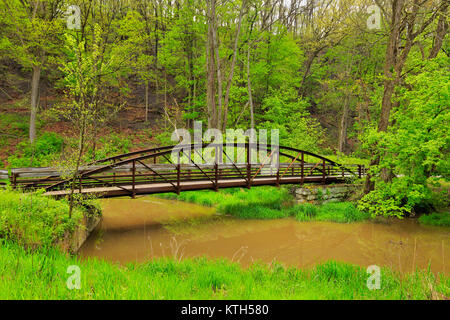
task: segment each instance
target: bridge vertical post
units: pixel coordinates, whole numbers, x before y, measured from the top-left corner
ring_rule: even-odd
[[[358,164],[358,177],[361,178],[362,176],[362,170],[360,169],[362,169],[360,164],[359,166]]]
[[[116,180],[116,176],[115,169],[112,170],[114,170],[113,173],[113,182],[115,185]],[[116,160],[117,159],[113,159],[113,164],[115,164]]]
[[[279,187],[280,185],[280,175],[279,173],[280,169],[278,164],[278,166],[276,176],[276,187]]]
[[[342,178],[346,177],[345,176],[344,166],[343,168],[342,166]]]
[[[250,141],[249,141],[247,149],[247,188],[251,188],[251,180],[250,182],[251,176],[251,163],[250,165],[251,157],[251,152],[250,150],[251,146]]]
[[[135,160],[133,160],[132,163],[132,198],[135,198],[135,175],[136,169],[135,164]]]
[[[189,156],[188,161],[190,166],[193,162],[192,159],[192,154],[190,148],[189,151]],[[190,181],[191,177],[191,171],[189,168],[188,173],[188,178]]]
[[[325,184],[326,178],[326,164],[324,159],[323,158],[322,165],[323,169],[322,176],[322,184]]]
[[[181,166],[179,162],[177,165],[177,184],[176,191],[177,195],[179,195],[181,190],[180,185],[180,174]]]
[[[301,152],[301,185],[303,185],[304,181],[304,152]]]
[[[217,191],[218,191],[218,166],[217,161],[214,166],[215,170],[215,181],[214,190]]]
[[[17,174],[14,172],[12,172],[12,178],[11,176],[13,189],[17,189],[16,188],[17,181],[16,183],[17,178]]]
[[[83,175],[79,174],[79,192],[81,195],[82,191],[82,176]]]

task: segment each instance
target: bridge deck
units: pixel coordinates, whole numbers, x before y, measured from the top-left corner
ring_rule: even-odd
[[[81,190],[81,194],[89,194],[100,195],[103,197],[110,197],[129,196],[133,191],[131,186],[122,186],[120,187],[113,186],[109,187],[85,188]],[[153,183],[151,184],[146,184],[136,185],[134,191],[135,195],[144,194],[153,194],[177,191],[171,183]],[[208,189],[214,189],[215,187],[213,182],[208,180],[202,181],[181,181],[179,185],[181,191]],[[217,181],[217,188],[246,187],[248,182],[244,179],[221,179]],[[252,186],[273,185],[277,184],[277,177],[256,177],[251,184]],[[290,184],[301,183],[302,179],[299,177],[284,177],[279,179],[279,184]],[[70,192],[70,190],[47,191],[44,195],[59,197],[67,196]],[[312,176],[303,178],[303,182],[313,182],[320,183],[324,181],[322,176]],[[335,176],[325,176],[325,183],[331,183],[341,181],[343,179]],[[74,193],[79,193],[79,189],[75,189]]]

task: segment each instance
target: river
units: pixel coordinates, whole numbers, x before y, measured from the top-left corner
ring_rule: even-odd
[[[373,265],[388,266],[402,272],[409,272],[417,268],[423,269],[430,267],[433,272],[443,272],[448,276],[450,267],[445,266],[450,254],[450,228],[425,226],[420,225],[412,219],[345,224],[322,222],[299,222],[292,219],[268,220],[243,220],[216,214],[215,209],[192,204],[148,196],[136,199],[122,198],[101,200],[103,209],[103,220],[78,252],[81,257],[97,257],[123,264],[130,262],[143,262],[150,259],[165,256],[181,259],[206,255],[210,258],[224,258],[241,263],[244,267],[256,261],[267,263],[275,261],[288,266],[308,267],[331,259],[365,266]]]

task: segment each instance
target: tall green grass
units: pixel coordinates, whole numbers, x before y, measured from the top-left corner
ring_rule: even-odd
[[[76,207],[70,219],[68,215],[69,207],[67,202],[63,200],[58,201],[54,199],[37,194],[30,193],[26,194],[7,189],[5,190],[0,190],[0,238],[9,239],[25,247],[36,247],[49,246],[54,244],[60,240],[67,234],[73,232],[79,223],[84,213],[82,209]]]
[[[294,217],[300,221],[329,221],[343,223],[357,222],[369,219],[370,214],[357,210],[353,204],[348,202],[330,203],[319,205],[308,204],[294,205],[294,198],[289,192],[287,188],[264,187],[258,187],[250,189],[242,189],[238,188],[219,190],[218,192],[210,191],[197,191],[183,192],[179,195],[170,193],[159,195],[160,197],[195,203],[197,204],[216,207],[219,213],[232,215],[239,218],[248,219],[276,219],[290,217]]]
[[[447,212],[437,212],[430,214],[425,214],[423,215],[418,219],[420,224],[426,225],[441,226],[445,226],[449,227],[450,225],[450,211],[445,211]]]
[[[294,217],[299,221],[328,221],[342,223],[358,222],[370,219],[370,214],[366,212],[360,211],[351,203],[347,202],[334,202],[320,205],[304,204],[294,206],[289,209],[289,214]]]
[[[248,219],[275,219],[289,216],[287,209],[292,203],[293,199],[286,188],[262,187],[247,189],[236,188],[224,189],[217,192],[207,190],[201,191],[197,191],[183,192],[179,195],[167,193],[157,196],[169,199],[175,199],[207,206],[212,206],[216,207],[218,212],[225,214],[229,214],[239,218]]]
[[[121,266],[96,259],[81,260],[77,257],[68,257],[54,249],[29,252],[14,244],[0,241],[0,299],[425,299],[449,297],[450,278],[424,271],[401,275],[386,268],[381,269],[381,290],[369,290],[366,285],[368,276],[364,268],[347,264],[330,261],[319,265],[312,269],[286,268],[276,263],[269,265],[257,263],[245,269],[237,264],[224,260],[209,260],[205,258],[189,259],[179,262],[172,259],[161,259],[142,264],[131,264]],[[81,273],[81,289],[69,290],[66,285],[68,277],[67,268],[72,265],[79,266]]]

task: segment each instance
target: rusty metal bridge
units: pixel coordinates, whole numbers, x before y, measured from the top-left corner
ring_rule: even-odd
[[[310,152],[282,146],[274,148],[249,143],[235,144],[231,146],[224,144],[197,144],[160,147],[142,150],[119,155],[91,163],[80,168],[75,177],[70,179],[55,168],[12,168],[10,173],[0,172],[4,179],[8,179],[13,188],[32,189],[45,188],[45,195],[59,197],[67,196],[72,192],[80,194],[90,194],[100,197],[134,196],[138,195],[208,189],[217,190],[221,188],[238,187],[252,188],[252,186],[315,183],[326,184],[342,182],[364,176],[367,169],[362,165],[344,165]],[[209,160],[205,160],[205,154],[210,154]]]

